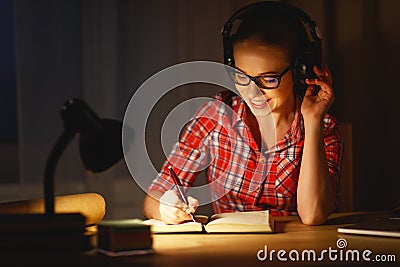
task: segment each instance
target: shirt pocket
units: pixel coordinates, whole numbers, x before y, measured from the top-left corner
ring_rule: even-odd
[[[296,195],[300,168],[300,158],[288,159],[290,158],[280,158],[277,163],[277,168],[275,185],[275,189],[276,193],[280,194],[287,197],[291,197]]]

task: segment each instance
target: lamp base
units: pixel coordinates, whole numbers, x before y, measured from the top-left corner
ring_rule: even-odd
[[[63,213],[61,214],[48,215],[44,214],[0,214],[0,249],[4,251],[27,249],[36,251],[53,252],[61,251],[80,252],[90,249],[91,246],[88,238],[85,234],[85,217],[78,213]]]

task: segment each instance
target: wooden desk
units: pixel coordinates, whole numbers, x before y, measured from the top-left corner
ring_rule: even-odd
[[[141,266],[207,267],[220,266],[310,266],[347,266],[351,265],[374,266],[399,266],[400,260],[400,239],[337,234],[337,226],[362,221],[381,214],[379,213],[342,213],[332,215],[327,223],[321,226],[307,226],[300,223],[299,217],[287,217],[277,218],[275,226],[277,232],[273,234],[163,234],[153,235],[153,243],[154,253],[146,255],[111,257],[100,254],[93,250],[80,255],[72,255],[50,254],[50,258],[46,261],[48,266]],[[315,250],[317,260],[323,250],[330,250],[343,251],[343,259],[330,260],[329,255],[325,252],[323,261],[313,261],[312,254],[308,260],[308,254],[305,254],[305,261],[300,260],[303,251]],[[33,255],[26,257],[25,252],[21,252],[17,257],[21,260],[32,265],[35,260],[42,263],[43,256]],[[272,260],[258,261],[257,254],[260,250],[264,250],[266,245],[269,253],[275,249]],[[346,250],[359,250],[360,261],[345,261]],[[372,261],[377,254],[388,256],[393,255],[397,261],[385,263]],[[299,251],[300,261],[293,261],[288,257],[291,250]],[[367,249],[373,252],[368,256],[372,262],[367,262],[362,259],[362,252]],[[347,241],[347,247],[338,250],[337,242],[341,237]],[[287,253],[281,256],[289,259],[285,262],[279,261],[277,254],[280,249]],[[335,255],[340,256],[339,252],[331,252]],[[347,257],[351,259],[352,254]]]
[[[400,263],[400,239],[349,235],[344,235],[337,233],[337,227],[371,218],[381,214],[363,213],[343,213],[332,215],[327,223],[322,226],[307,226],[302,224],[298,217],[283,217],[276,220],[276,233],[272,234],[162,234],[154,235],[154,253],[150,255],[135,256],[112,258],[95,254],[94,252],[89,252],[90,256],[103,266],[163,266],[186,267],[191,266],[195,267],[230,266],[305,266],[311,265],[322,266],[345,266],[352,265],[379,266],[386,265],[379,262],[373,261],[376,255],[386,255],[383,257],[395,257],[396,262],[389,262],[385,264],[392,266]],[[329,248],[338,252],[331,251],[331,256],[337,255],[337,260],[331,260],[327,251],[324,255],[324,261],[313,261],[312,253],[308,259],[308,254],[304,252],[305,261],[301,261],[301,253],[306,250],[315,250],[317,260],[322,250],[329,250]],[[271,250],[275,250],[271,260],[259,261],[256,254],[261,250],[265,250],[266,245],[269,254]],[[352,260],[352,254],[347,253],[349,261],[345,261],[347,250],[359,250],[360,261]],[[298,250],[300,259],[298,262],[290,260],[289,256],[290,250]],[[372,260],[368,263],[362,259],[362,252],[368,249],[373,253],[366,256]],[[287,262],[280,262],[277,256],[279,250],[283,250],[287,253],[282,257],[287,258]],[[340,239],[344,239],[347,243],[346,248],[339,249],[336,242]],[[340,260],[340,250],[343,252],[342,260]],[[265,255],[261,252],[260,256]]]

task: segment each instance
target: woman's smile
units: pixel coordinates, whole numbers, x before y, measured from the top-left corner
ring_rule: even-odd
[[[263,99],[256,98],[258,99],[249,99],[249,101],[251,105],[254,109],[263,109],[267,108],[267,106],[269,103],[271,99],[267,99],[261,98]]]

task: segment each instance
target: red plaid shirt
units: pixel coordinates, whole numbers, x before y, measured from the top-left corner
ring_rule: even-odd
[[[163,192],[173,187],[173,181],[170,177],[167,167],[172,165],[183,186],[191,188],[200,171],[206,170],[207,183],[213,185],[208,188],[213,202],[214,211],[218,213],[224,212],[247,211],[269,209],[272,215],[289,215],[296,212],[297,204],[296,197],[302,153],[304,142],[304,127],[300,109],[301,103],[298,101],[294,120],[291,127],[283,138],[272,147],[265,151],[261,151],[245,122],[245,105],[240,97],[234,96],[231,103],[232,113],[228,106],[224,104],[221,94],[217,94],[215,101],[209,101],[200,108],[185,129],[180,139],[164,164],[158,176],[148,189]],[[327,164],[336,192],[339,191],[339,181],[343,150],[343,141],[334,118],[327,114],[324,118],[324,139]]]

